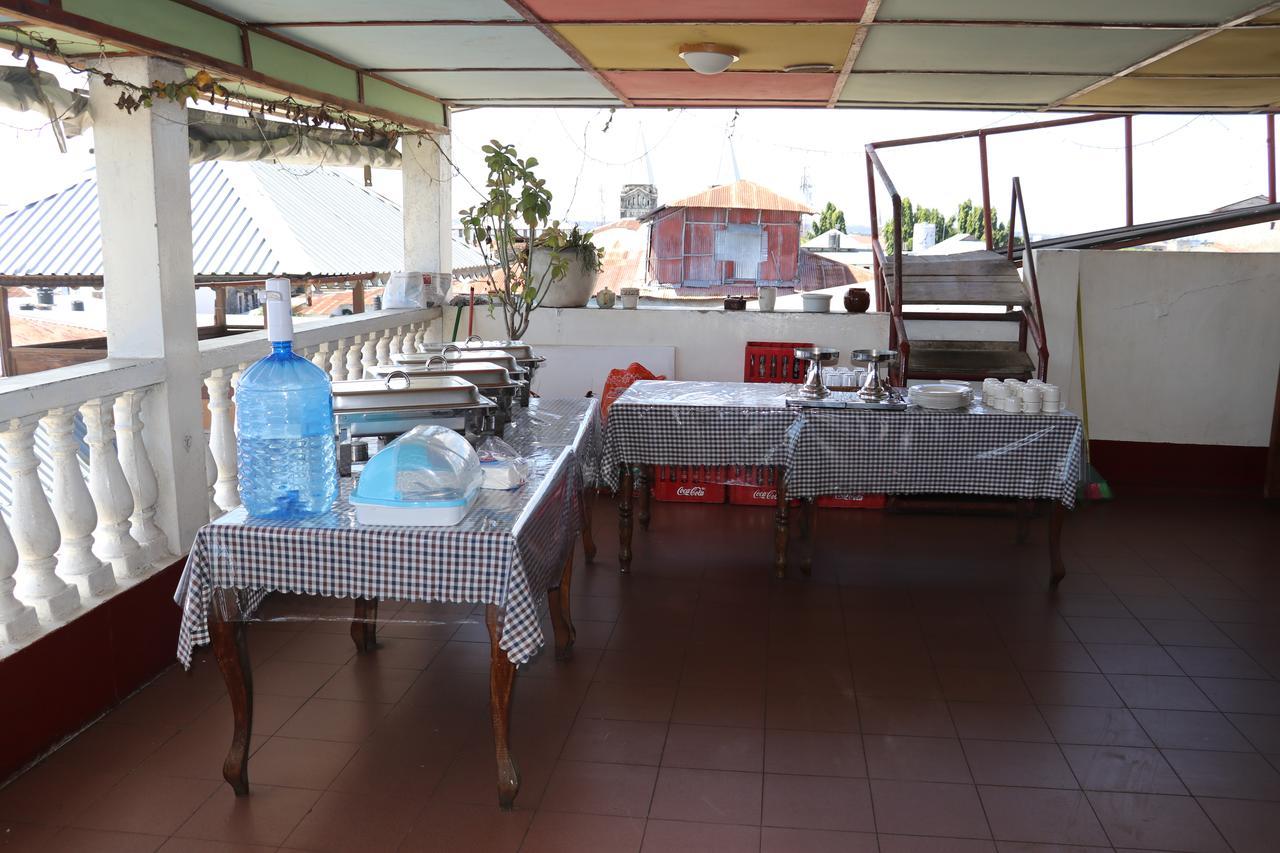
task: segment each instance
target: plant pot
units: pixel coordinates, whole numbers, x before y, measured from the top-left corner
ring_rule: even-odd
[[[569,261],[564,277],[547,285],[547,293],[540,303],[542,307],[558,308],[587,306],[597,282],[598,271],[584,267],[581,259],[575,255],[569,255]],[[551,252],[543,247],[534,247],[530,262],[530,281],[539,282],[550,264]]]
[[[602,289],[595,294],[595,298],[597,306],[602,309],[612,309],[615,305],[617,296],[613,291],[606,289]]]
[[[758,310],[762,312],[774,312],[777,294],[777,286],[760,286],[758,289]]]
[[[639,288],[623,288],[621,291],[621,300],[624,309],[634,309],[638,307],[639,297]]]
[[[844,306],[847,312],[852,313],[861,313],[865,312],[869,309],[871,300],[869,292],[865,288],[859,287],[851,287],[845,291],[843,299]]]
[[[802,293],[803,311],[811,313],[826,313],[830,311],[831,294],[817,293]]]

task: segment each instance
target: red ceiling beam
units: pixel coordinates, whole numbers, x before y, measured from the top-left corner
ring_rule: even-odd
[[[869,29],[881,4],[881,0],[867,0],[857,29],[854,34],[846,59],[838,74],[826,106],[830,108],[835,106],[846,83],[852,71],[857,57],[868,34]]]
[[[506,0],[507,4],[575,61],[581,69],[596,78],[606,89],[612,93],[626,106],[634,106],[633,102],[611,81],[603,73],[587,60],[585,56],[554,27],[543,21],[520,0]]]

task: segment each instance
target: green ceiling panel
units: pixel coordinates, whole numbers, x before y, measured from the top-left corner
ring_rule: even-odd
[[[875,17],[877,21],[909,20],[1044,21],[1115,23],[1219,24],[1260,6],[1259,0],[1070,0],[1022,0],[1014,4],[1005,0],[885,0]]]
[[[366,77],[364,83],[365,103],[410,117],[441,124],[445,123],[444,107],[440,103],[414,94],[380,80]]]
[[[236,64],[242,63],[239,28],[234,25],[216,17],[169,0],[63,0],[62,7],[65,12],[82,16],[147,37]]]
[[[1097,81],[1099,77],[1079,76],[1021,76],[974,74],[926,74],[914,73],[862,74],[854,73],[849,78],[840,96],[841,102],[907,104],[911,103],[1002,106],[1039,105],[1067,96]]]
[[[277,79],[324,92],[353,101],[358,99],[356,72],[309,52],[250,31],[250,44],[254,70]]]
[[[873,27],[856,61],[855,70],[923,71],[1028,72],[1109,75],[1186,39],[1186,31],[1150,30],[1113,30],[1103,31],[1045,27],[1040,28],[980,26],[953,27],[885,24]]]
[[[592,98],[617,100],[596,78],[583,71],[556,71],[494,71],[434,72],[398,71],[385,72],[386,76],[411,87],[427,91],[449,100],[545,98]]]
[[[41,40],[51,38],[56,39],[60,51],[67,56],[95,56],[101,53],[119,53],[122,49],[112,45],[105,45],[92,38],[49,27],[15,21],[14,23]],[[10,45],[20,42],[24,44],[31,44],[32,40],[25,36],[21,36],[11,31],[0,31],[0,42]]]

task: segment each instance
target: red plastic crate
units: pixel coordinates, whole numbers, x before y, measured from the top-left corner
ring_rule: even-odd
[[[822,507],[856,509],[883,509],[887,502],[887,496],[882,493],[854,493],[843,495],[820,496],[816,501],[818,506]]]
[[[814,344],[804,342],[749,341],[746,345],[744,359],[744,382],[753,383],[798,383],[803,381],[808,367],[808,361],[794,358],[794,349],[801,347],[810,347]]]
[[[726,492],[723,469],[717,467],[689,466],[655,466],[652,479],[653,495],[657,500],[667,502],[720,503],[725,502]]]
[[[728,488],[729,503],[737,505],[774,506],[777,502],[776,470],[772,468],[748,467],[736,467],[729,469],[730,481]]]

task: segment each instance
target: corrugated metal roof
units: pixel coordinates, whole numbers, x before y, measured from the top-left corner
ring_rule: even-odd
[[[747,180],[741,180],[732,184],[716,186],[704,191],[679,200],[666,203],[661,207],[702,207],[784,211],[803,213],[813,213],[805,204],[786,198],[765,187]]]
[[[258,277],[272,275],[335,275],[400,269],[403,263],[403,233],[399,207],[388,199],[334,171],[322,168],[290,168],[264,162],[244,163],[213,160],[191,166],[192,234],[195,274]],[[84,179],[51,196],[35,201],[0,218],[0,275],[60,276],[101,275],[103,271],[96,182],[92,170]],[[484,264],[477,250],[454,237],[452,251],[456,273]]]

